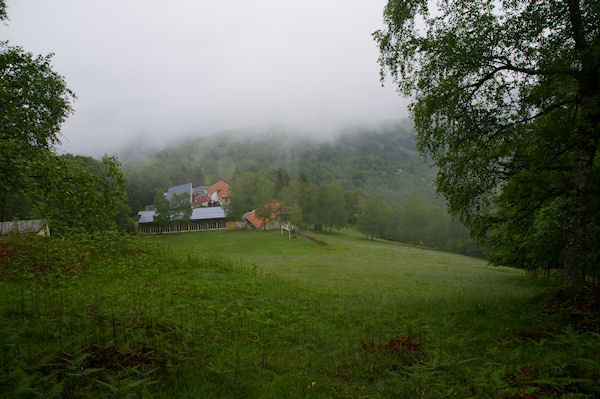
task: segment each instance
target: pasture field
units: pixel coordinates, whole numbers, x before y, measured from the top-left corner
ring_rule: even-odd
[[[423,307],[431,311],[444,313],[447,309],[443,306],[431,306],[432,303],[466,302],[470,305],[501,307],[502,303],[514,299],[525,300],[539,294],[545,286],[543,282],[526,278],[521,270],[510,268],[489,266],[486,260],[381,240],[372,241],[349,229],[336,234],[311,234],[328,245],[320,245],[301,236],[291,239],[275,231],[223,231],[206,234],[176,234],[144,237],[152,242],[159,242],[174,252],[182,254],[191,252],[198,256],[226,255],[264,273],[273,274],[287,281],[291,281],[316,290],[369,299],[375,308],[378,302],[383,306],[409,306],[413,309]]]
[[[291,240],[275,231],[223,231],[128,238],[112,237],[63,240],[33,237],[8,237],[2,241],[0,263],[0,397],[79,397],[300,398],[304,397],[363,398],[428,398],[465,397],[490,398],[597,397],[600,393],[600,339],[595,320],[567,305],[569,300],[547,292],[554,288],[551,279],[533,279],[516,269],[488,266],[484,260],[378,240],[370,241],[351,231],[314,235],[329,245],[321,245],[300,236]]]

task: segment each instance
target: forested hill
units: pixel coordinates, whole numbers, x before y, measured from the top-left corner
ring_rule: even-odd
[[[294,178],[303,178],[317,184],[338,183],[346,190],[358,190],[383,196],[390,203],[399,202],[415,191],[427,202],[440,203],[433,187],[435,172],[422,160],[417,151],[412,128],[406,123],[391,123],[375,128],[360,128],[348,129],[335,139],[327,141],[307,138],[279,131],[239,131],[225,132],[186,142],[124,165],[130,204],[134,211],[152,202],[157,189],[164,189],[170,186],[190,182],[196,185],[209,184],[218,180],[231,181],[236,174],[250,171],[259,173],[274,181],[280,168]]]

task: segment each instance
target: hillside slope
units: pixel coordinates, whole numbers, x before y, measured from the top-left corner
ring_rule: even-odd
[[[145,158],[128,163],[124,167],[130,203],[134,211],[151,202],[156,190],[191,181],[195,185],[207,184],[219,180],[231,181],[235,174],[251,171],[259,173],[274,180],[278,169],[283,169],[296,179],[303,176],[309,181],[317,184],[338,183],[346,190],[359,190],[383,195],[387,202],[398,202],[406,198],[414,191],[427,201],[440,203],[440,199],[436,195],[433,186],[435,171],[421,159],[416,149],[413,130],[406,124],[397,123],[373,128],[357,128],[349,129],[331,141],[321,141],[292,135],[288,132],[268,131],[223,132],[212,136],[193,140],[158,152]]]
[[[557,397],[588,398],[599,397],[600,349],[597,312],[585,310],[588,303],[580,296],[570,301],[541,294],[552,286],[547,279],[530,279],[517,269],[486,267],[482,260],[378,240],[373,242],[352,234],[314,235],[330,242],[326,247],[303,238],[289,239],[275,231],[227,231],[216,233],[189,233],[147,237],[125,237],[117,234],[66,238],[9,235],[0,244],[0,397],[139,398],[339,398],[358,397],[381,398],[402,397],[553,398]]]

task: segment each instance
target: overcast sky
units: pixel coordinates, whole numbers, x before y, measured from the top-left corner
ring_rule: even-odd
[[[56,71],[65,76],[69,87],[78,94],[74,113],[63,126],[62,150],[94,156],[118,151],[118,147],[142,140],[163,144],[182,137],[204,135],[227,129],[283,125],[311,132],[328,132],[347,124],[387,121],[407,117],[406,100],[399,97],[391,83],[382,88],[379,80],[378,51],[370,33],[382,27],[382,14],[386,0],[160,0],[7,0],[8,21],[0,29],[0,38],[38,54],[55,53],[53,64]]]

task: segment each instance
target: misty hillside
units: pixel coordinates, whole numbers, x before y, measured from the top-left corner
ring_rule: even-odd
[[[240,131],[219,133],[208,137],[192,140],[155,153],[124,165],[124,172],[127,179],[127,189],[132,210],[136,210],[151,202],[157,189],[163,190],[169,186],[191,182],[195,185],[209,184],[218,180],[231,181],[236,173],[256,172],[274,180],[278,169],[283,169],[295,178],[304,178],[316,184],[337,183],[343,186],[345,190],[359,190],[383,196],[389,203],[401,201],[413,192],[419,193],[422,198],[430,202],[440,203],[433,187],[435,171],[424,162],[417,152],[412,129],[406,124],[396,123],[374,128],[360,128],[348,129],[334,140],[322,141],[269,131],[263,132]]]

